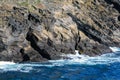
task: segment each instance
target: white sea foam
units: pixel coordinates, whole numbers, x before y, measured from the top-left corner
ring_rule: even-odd
[[[21,63],[21,64],[10,62],[5,62],[1,61],[0,64],[0,72],[13,71],[27,72],[25,73],[29,72],[35,68],[33,67],[53,67],[58,66],[71,65],[75,64],[82,65],[82,64],[89,65],[95,65],[104,64],[108,64],[116,62],[120,62],[120,52],[118,52],[120,48],[118,48],[117,52],[104,54],[100,56],[90,57],[86,55],[80,55],[77,50],[76,52],[75,50],[76,54],[69,54],[65,55],[65,54],[61,56],[68,57],[70,58],[58,60],[51,60],[45,63]],[[115,48],[111,48],[115,51],[114,49],[117,49]]]
[[[16,64],[14,62],[10,62],[4,61],[0,61],[0,65],[5,65],[10,64],[8,65],[12,64]]]
[[[68,62],[64,64],[81,64],[92,65],[103,64],[107,64],[116,62],[120,62],[120,48],[114,47],[109,47],[115,52],[113,53],[107,53],[100,56],[91,57],[86,55],[80,55],[76,49],[75,53],[76,52],[75,56],[74,54],[61,55],[67,57],[68,57],[69,60],[66,61]]]
[[[120,48],[116,47],[108,47],[114,52],[120,52]]]

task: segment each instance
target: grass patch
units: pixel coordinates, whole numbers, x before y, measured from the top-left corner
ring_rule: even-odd
[[[27,2],[22,2],[18,3],[19,6],[23,6],[28,7],[29,3]]]

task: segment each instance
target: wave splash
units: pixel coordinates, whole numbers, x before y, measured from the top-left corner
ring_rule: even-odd
[[[86,55],[79,55],[78,51],[77,50],[75,55],[71,54],[63,55],[61,56],[69,57],[69,59],[53,60],[47,61],[49,62],[39,63],[21,63],[19,64],[20,63],[7,62],[1,61],[0,64],[0,72],[15,71],[25,72],[29,72],[33,70],[35,66],[36,67],[54,67],[58,66],[71,65],[75,64],[76,65],[83,65],[83,64],[87,65],[91,65],[104,64],[108,64],[116,62],[120,62],[120,48],[114,47],[115,48],[110,47],[113,48],[110,50],[113,50],[113,53],[109,53],[101,55],[102,56],[90,57]],[[114,51],[117,50],[116,52]]]

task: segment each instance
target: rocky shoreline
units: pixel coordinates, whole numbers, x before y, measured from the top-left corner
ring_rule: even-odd
[[[112,51],[108,48],[113,46],[120,47],[120,11],[118,7],[120,6],[119,1],[120,0],[114,0],[109,2],[106,0],[60,0],[41,0],[35,4],[27,4],[27,6],[21,5],[23,6],[17,5],[14,3],[10,4],[6,3],[4,4],[0,4],[0,61],[4,61],[25,62],[23,61],[39,62],[49,60],[59,59],[61,58],[60,54],[75,54],[75,50],[78,50],[80,54],[86,54],[90,56],[92,56],[101,55],[101,54],[110,52]]]

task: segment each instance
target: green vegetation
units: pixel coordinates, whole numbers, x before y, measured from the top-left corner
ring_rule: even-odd
[[[41,1],[42,0],[26,0],[22,1],[18,1],[17,4],[19,6],[28,8],[31,12],[32,11],[35,10],[30,6],[34,5],[34,6],[38,5]]]
[[[37,4],[41,2],[41,0],[37,0],[36,2]]]
[[[19,6],[29,7],[29,5],[36,5],[40,3],[42,1],[40,0],[0,0],[0,4],[6,3],[7,5],[7,3],[10,4],[17,4]]]
[[[28,7],[29,3],[27,2],[22,2],[18,3],[19,6],[23,6]]]

